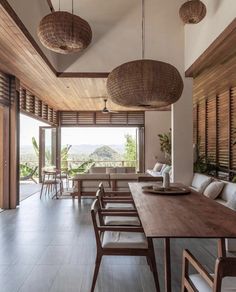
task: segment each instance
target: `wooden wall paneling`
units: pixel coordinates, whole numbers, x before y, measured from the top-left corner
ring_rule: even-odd
[[[19,99],[16,86],[17,82],[16,78],[12,77],[10,79],[10,95],[11,99],[10,116],[10,144],[9,142],[10,148],[10,208],[13,209],[19,204]]]
[[[206,135],[206,127],[205,129],[206,123],[205,124],[206,116],[205,104],[206,106],[205,99],[198,104],[198,135],[199,151],[201,155],[205,155],[206,153],[206,143],[205,139]]]
[[[236,140],[236,87],[232,87],[230,92],[231,102],[231,169],[232,169],[236,170],[236,145],[233,145]]]
[[[9,191],[9,157],[10,157],[9,152],[9,107],[0,105],[0,208],[4,209],[8,209],[10,208]]]
[[[228,90],[218,95],[218,117],[217,121],[218,125],[218,157],[219,165],[228,169],[229,163],[229,122],[228,118],[229,114],[229,92]]]
[[[216,96],[212,95],[213,96],[209,96],[207,100],[207,125],[206,129],[207,135],[207,156],[212,163],[216,164]]]

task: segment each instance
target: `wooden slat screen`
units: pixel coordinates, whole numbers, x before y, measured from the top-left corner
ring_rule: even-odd
[[[216,165],[220,171],[219,176],[223,173],[227,173],[227,179],[232,179],[236,174],[236,145],[233,144],[236,143],[236,87],[234,87],[221,92],[217,95],[211,95],[204,99],[202,99],[194,104],[193,110],[194,142],[196,141],[200,149],[200,154],[209,158],[209,162]]]
[[[206,115],[207,115],[206,119],[207,119],[206,125],[206,129],[207,133],[206,132],[207,141],[206,145],[207,149],[206,148],[207,156],[211,162],[216,162],[216,158],[217,153],[216,146],[217,129],[216,124],[216,110],[217,100],[215,96],[209,96],[207,100],[207,110]]]
[[[0,72],[0,103],[5,104],[3,105],[8,105],[10,104],[9,93],[9,77],[5,74]]]
[[[232,138],[231,139],[231,167],[232,169],[236,169],[236,145],[233,145],[236,140],[236,87],[235,87],[230,90],[231,105],[231,130],[231,134],[230,132]]]
[[[110,126],[114,125],[115,126],[144,126],[144,112],[141,111],[137,112],[123,112],[103,114],[102,112],[91,112],[61,111],[60,114],[59,120],[61,126]]]
[[[206,106],[205,101],[201,101],[198,106],[198,140],[200,155],[205,154],[206,150],[206,139],[205,141],[206,133],[206,126],[205,128],[206,120]]]
[[[193,143],[196,145],[198,142],[198,136],[197,138],[198,130],[197,132],[198,126],[197,124],[198,120],[198,105],[194,105],[193,110]]]
[[[33,94],[27,89],[22,86],[20,88],[20,108],[21,112],[28,114],[33,117],[37,118],[45,122],[49,123],[53,125],[57,125],[58,122],[57,111],[50,107],[45,103],[38,97]]]
[[[229,91],[226,91],[218,96],[218,112],[217,123],[218,135],[217,133],[218,139],[218,162],[220,166],[224,167],[228,167],[229,163],[229,118],[228,120],[229,114]]]

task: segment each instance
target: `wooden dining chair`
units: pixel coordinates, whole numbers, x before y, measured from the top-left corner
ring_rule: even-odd
[[[132,198],[131,193],[127,191],[118,191],[106,190],[106,192],[103,184],[103,182],[100,182],[98,187],[100,188],[98,189],[101,189],[103,196],[115,197],[116,196],[127,198]]]
[[[195,292],[199,291],[200,292],[230,292],[228,291],[235,292],[236,290],[236,258],[218,258],[216,261],[214,274],[209,274],[206,270],[201,264],[188,250],[184,250],[183,255],[183,264],[182,287],[182,292],[186,292],[188,291]],[[197,272],[196,274],[189,275],[189,268],[190,264]]]
[[[100,218],[100,224],[105,225],[109,225],[116,226],[114,225],[129,226],[141,226],[141,223],[139,219],[137,211],[133,208],[132,209],[126,208],[122,208],[123,204],[121,207],[113,208],[112,209],[106,208],[106,204],[109,204],[110,200],[113,204],[114,201],[113,198],[108,198],[110,197],[103,199],[102,197],[102,193],[100,189],[98,189],[96,193],[96,197],[99,203],[99,207],[102,214],[102,215],[106,217],[104,219],[101,215],[99,218]],[[117,205],[122,205],[118,203]]]
[[[162,176],[158,177],[148,176],[139,176],[138,178],[138,182],[163,182],[163,178]]]
[[[130,226],[105,226],[100,224],[99,220],[99,216],[103,216],[104,211],[100,211],[99,201],[96,199],[93,203],[91,209],[91,213],[94,230],[95,234],[97,249],[97,253],[93,278],[92,282],[91,291],[92,292],[94,291],[98,274],[101,261],[103,256],[145,256],[151,270],[153,274],[156,288],[156,291],[160,292],[158,276],[155,258],[153,243],[151,238],[146,238],[142,227]]]
[[[134,202],[131,196],[125,196],[121,195],[120,197],[120,193],[115,192],[109,193],[107,194],[104,190],[104,188],[102,182],[101,182],[98,187],[99,193],[96,194],[99,194],[98,198],[100,202],[102,208],[113,209],[127,209],[131,210],[136,209],[134,203]]]

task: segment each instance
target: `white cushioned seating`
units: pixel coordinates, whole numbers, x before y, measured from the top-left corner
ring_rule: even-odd
[[[146,172],[152,176],[154,177],[158,177],[162,176],[161,173],[162,172],[158,172],[151,170],[153,169],[147,169]]]
[[[193,189],[201,193],[203,193],[203,192],[208,185],[209,185],[212,180],[212,178],[202,174],[196,173],[195,172],[192,182],[191,187],[193,187]]]
[[[206,282],[202,277],[202,276],[198,274],[193,274],[195,275],[190,275],[190,278],[194,285],[197,289],[200,292],[212,292],[212,290]],[[236,278],[234,277],[225,277],[224,279],[223,277],[221,292],[236,292]]]
[[[225,206],[227,203],[226,201],[218,197],[215,201]]]
[[[148,248],[148,245],[147,240],[144,234],[143,233],[129,232],[117,232],[105,231],[103,235],[102,242],[102,247],[105,248],[128,248],[132,249],[133,248],[138,249],[136,248],[144,249]]]
[[[107,203],[106,205],[106,209],[120,209],[133,210],[135,209],[133,204],[129,203]]]
[[[138,226],[140,225],[140,221],[138,217],[119,216],[118,216],[106,216],[104,222],[107,225],[120,225],[122,226],[127,225]]]
[[[225,206],[235,211],[236,211],[236,198],[232,199],[231,200],[227,202]]]

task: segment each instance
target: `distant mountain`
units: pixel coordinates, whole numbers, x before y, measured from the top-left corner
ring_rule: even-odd
[[[87,144],[82,144],[80,145],[73,145],[71,148],[69,153],[71,154],[75,154],[79,155],[80,154],[84,154],[89,155],[93,153],[96,149],[101,147],[105,145],[102,144],[93,145]],[[106,145],[107,146],[118,152],[119,154],[123,154],[124,152],[124,145]]]
[[[94,152],[89,155],[89,159],[90,158],[96,161],[97,160],[119,160],[120,158],[120,154],[116,151],[110,147],[106,145],[103,145],[95,150]]]

